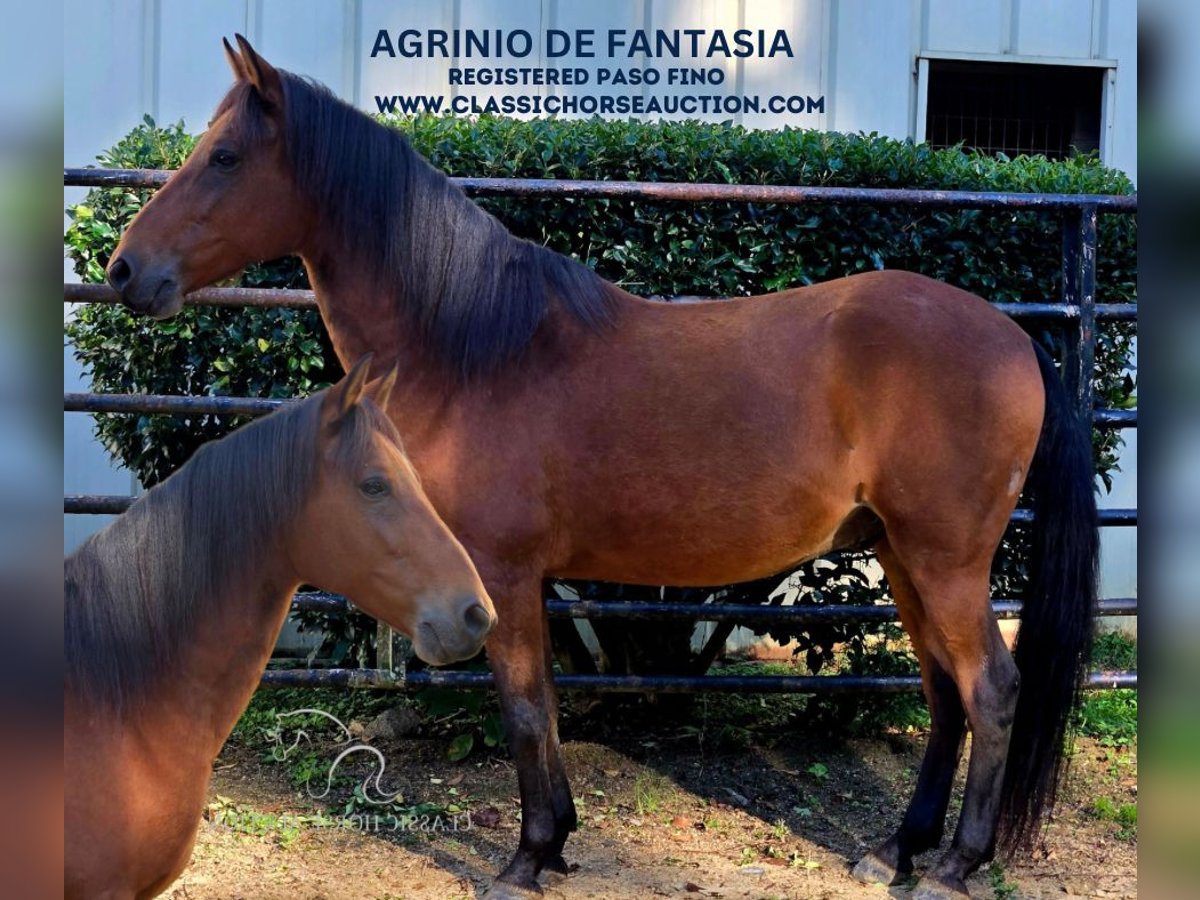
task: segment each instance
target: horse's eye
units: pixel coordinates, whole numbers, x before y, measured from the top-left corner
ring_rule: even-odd
[[[371,477],[362,482],[359,487],[362,494],[370,498],[377,498],[385,496],[390,493],[390,488],[386,480],[380,477]]]
[[[211,155],[211,164],[215,167],[225,170],[232,170],[238,163],[238,156],[231,151],[224,149],[218,149]]]

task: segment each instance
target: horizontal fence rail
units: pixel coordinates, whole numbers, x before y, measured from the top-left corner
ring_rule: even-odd
[[[1057,213],[1063,220],[1063,301],[992,304],[1013,319],[1056,321],[1076,335],[1063,362],[1063,374],[1081,415],[1090,416],[1093,427],[1107,429],[1137,428],[1137,409],[1093,409],[1091,383],[1097,321],[1137,321],[1137,303],[1096,303],[1096,213],[1132,214],[1137,212],[1137,195],[1090,195],[833,187],[481,178],[450,178],[469,195],[492,196],[625,199],[642,201],[860,205]],[[646,602],[562,598],[556,595],[544,599],[549,616],[568,619],[683,620],[747,624],[813,624],[850,621],[884,623],[898,620],[896,607],[890,604],[846,606]],[[559,674],[555,685],[567,690],[683,692],[809,693],[902,692],[921,690],[918,676],[668,675],[647,676]],[[402,669],[269,669],[262,678],[262,687],[319,686],[400,690],[428,685],[482,690],[493,687],[492,676],[485,672],[421,669],[410,672]],[[271,412],[289,400],[245,397],[64,393],[64,410],[90,413],[257,416]],[[184,301],[192,306],[315,309],[318,303],[311,290],[211,287],[190,293]],[[171,171],[64,168],[64,186],[155,189],[168,182]],[[64,496],[65,514],[117,514],[127,509],[135,497],[102,495]],[[302,592],[293,597],[293,611],[339,613],[352,608],[344,597],[321,592]],[[119,299],[106,285],[66,284],[63,302],[113,304]],[[1137,687],[1137,671],[1091,672],[1085,686],[1095,689]],[[1105,616],[1137,616],[1138,598],[1109,598],[1098,601],[1096,612]],[[1137,509],[1101,509],[1100,524],[1108,526],[1137,526]],[[991,604],[997,619],[1019,618],[1021,601],[1001,597]],[[1011,521],[1027,525],[1035,520],[1031,510],[1017,509]]]
[[[314,291],[303,289],[221,287],[217,288],[203,288],[186,295],[185,304],[193,306],[318,309]],[[992,303],[994,307],[1013,318],[1024,319],[1078,320],[1082,314],[1079,306],[1057,303],[1032,301],[1016,303]],[[85,303],[118,304],[120,299],[110,287],[100,284],[64,284],[64,303]],[[1137,319],[1137,304],[1129,303],[1095,304],[1095,315],[1098,320],[1132,321]]]
[[[621,618],[635,620],[681,619],[707,622],[728,621],[761,624],[784,623],[820,623],[860,620],[890,622],[899,620],[898,608],[893,604],[857,605],[787,605],[653,602],[585,599],[572,600],[550,595],[543,599],[549,616],[563,618]],[[353,605],[340,595],[317,591],[297,592],[293,599],[292,611],[347,612]],[[1137,598],[1112,598],[1098,601],[1097,612],[1102,615],[1119,616],[1137,615]],[[991,604],[998,619],[1018,618],[1021,608],[1020,600],[997,599]]]
[[[1060,211],[1092,207],[1100,211],[1136,212],[1138,195],[1049,194],[973,191],[702,183],[642,182],[595,180],[561,180],[514,178],[451,177],[450,181],[472,196],[599,198],[689,202],[716,201],[783,204],[817,203],[851,205],[894,205],[924,208],[943,208]],[[166,183],[172,173],[167,170],[134,170],[91,168],[64,168],[64,186],[157,188]]]
[[[612,692],[643,692],[676,693],[704,692],[837,694],[842,693],[900,693],[921,691],[921,681],[918,676],[875,676],[853,675],[810,676],[794,675],[753,675],[649,676],[593,674],[555,674],[554,683],[559,689]],[[267,688],[308,687],[365,688],[391,690],[431,687],[449,687],[463,689],[491,689],[495,684],[491,673],[425,669],[414,671],[370,669],[268,669],[263,676],[259,686]],[[1093,690],[1137,687],[1137,673],[1133,671],[1090,672],[1084,686]]]

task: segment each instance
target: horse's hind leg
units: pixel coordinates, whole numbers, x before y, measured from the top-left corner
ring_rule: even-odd
[[[961,814],[951,848],[922,879],[913,895],[916,900],[967,896],[965,878],[992,855],[1007,752],[1019,686],[1018,670],[1001,636],[989,603],[990,553],[976,555],[971,563],[954,567],[941,553],[920,553],[921,565],[914,565],[899,551],[919,597],[924,615],[922,632],[935,659],[954,681],[972,733],[971,753]]]
[[[853,877],[864,883],[896,884],[913,871],[913,857],[940,844],[955,772],[961,755],[965,725],[965,715],[954,680],[930,650],[931,635],[920,600],[907,572],[884,539],[876,548],[877,557],[886,575],[903,624],[910,637],[920,665],[923,687],[931,715],[931,731],[913,796],[897,832],[860,860],[853,870]]]

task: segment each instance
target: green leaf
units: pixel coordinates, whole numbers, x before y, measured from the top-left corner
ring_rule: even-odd
[[[465,733],[456,736],[450,743],[447,752],[448,759],[453,762],[457,762],[466,758],[471,752],[473,748],[475,739],[473,733]]]

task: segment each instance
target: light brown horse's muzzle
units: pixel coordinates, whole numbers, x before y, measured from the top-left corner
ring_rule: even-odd
[[[413,647],[418,657],[432,665],[444,665],[473,657],[479,652],[497,620],[490,603],[473,596],[468,596],[446,611],[437,610],[423,615],[413,630]]]
[[[178,276],[170,267],[140,264],[135,257],[127,253],[116,255],[110,262],[106,274],[108,283],[119,296],[122,304],[135,313],[158,319],[168,318],[178,313],[182,307],[184,296]]]

